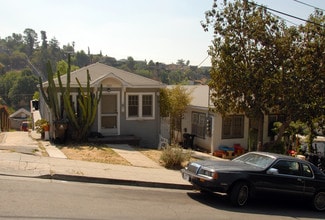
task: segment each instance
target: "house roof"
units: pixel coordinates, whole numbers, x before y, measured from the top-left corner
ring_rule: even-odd
[[[78,84],[76,80],[77,77],[82,86],[86,86],[87,80],[87,70],[88,70],[91,78],[90,85],[91,87],[95,87],[101,84],[103,80],[108,78],[112,78],[119,81],[122,85],[127,87],[144,88],[142,87],[149,88],[157,88],[166,87],[163,83],[129,72],[110,66],[98,62],[79,69],[71,73],[70,82],[70,87],[78,87]],[[66,75],[62,75],[61,78],[63,86],[65,86],[67,79]],[[55,83],[59,83],[57,79],[55,79]],[[43,85],[47,87],[47,82]]]
[[[210,95],[209,86],[207,85],[182,85],[183,89],[184,88],[189,92],[192,99],[190,105],[190,106],[204,108],[208,108],[211,106],[211,102],[209,106],[210,99],[209,97]],[[168,88],[172,88],[174,86],[168,86]]]
[[[31,116],[31,113],[25,109],[23,108],[21,108],[19,109],[8,117],[12,118],[22,115],[20,114],[24,114],[29,117]]]

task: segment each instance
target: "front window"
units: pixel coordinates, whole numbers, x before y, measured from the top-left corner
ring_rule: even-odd
[[[142,116],[147,117],[152,117],[153,115],[152,109],[153,107],[153,96],[151,95],[143,95],[142,98]]]
[[[206,115],[205,113],[193,112],[192,113],[192,123],[191,130],[192,134],[193,134],[198,137],[203,138],[205,137],[206,125]]]
[[[139,96],[135,95],[131,95],[129,96],[128,97],[128,117],[138,117],[139,115]]]
[[[154,119],[154,93],[136,93],[130,94],[132,93],[128,94],[127,95],[127,119]]]
[[[238,138],[243,138],[244,130],[244,116],[242,115],[231,115],[233,116],[228,116],[223,118],[222,121],[222,137],[223,139]]]

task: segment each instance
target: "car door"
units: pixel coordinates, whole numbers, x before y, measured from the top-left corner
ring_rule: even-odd
[[[304,183],[304,192],[306,196],[312,196],[315,192],[316,191],[315,186],[315,177],[312,169],[309,164],[305,163],[301,163],[302,176]]]
[[[293,161],[282,159],[276,162],[270,169],[273,172],[267,172],[267,176],[264,180],[266,185],[264,189],[267,191],[276,193],[301,196],[304,194],[304,186],[305,182],[303,177],[301,175],[301,171],[300,166],[298,162],[293,160]]]

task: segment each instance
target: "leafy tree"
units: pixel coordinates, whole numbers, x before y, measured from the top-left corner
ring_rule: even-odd
[[[21,76],[17,78],[12,86],[9,90],[8,97],[10,100],[12,106],[16,108],[22,108],[20,107],[28,108],[30,100],[32,100],[33,95],[37,89],[38,80],[35,75],[34,77],[30,71],[31,70],[27,69],[22,72]]]
[[[127,66],[129,70],[129,71],[133,72],[135,69],[135,62],[133,58],[134,57],[129,56],[128,58],[127,56]]]
[[[27,46],[26,54],[29,56],[31,56],[33,52],[35,47],[37,46],[38,42],[37,43],[38,37],[38,36],[36,32],[33,29],[27,28],[24,31],[25,37],[24,35],[24,40]]]
[[[14,69],[18,70],[26,67],[27,65],[27,63],[26,54],[18,51],[15,51],[11,54],[10,59],[10,69]]]
[[[101,60],[101,62],[107,64],[105,65],[113,66],[117,66],[117,60],[115,58],[106,56],[107,57],[103,57]]]
[[[48,48],[50,59],[53,63],[56,63],[57,62],[63,58],[63,53],[60,48],[59,46],[59,42],[58,41],[55,37],[51,39],[49,43]]]
[[[182,66],[182,68],[185,64],[185,60],[181,59],[179,59],[176,64]]]
[[[309,17],[309,21],[305,25],[301,25],[298,29],[292,27],[288,29],[286,34],[287,38],[283,38],[278,41],[281,48],[278,52],[275,57],[282,61],[278,67],[280,79],[279,82],[277,99],[274,104],[277,111],[286,116],[286,120],[279,129],[278,139],[275,141],[279,143],[284,133],[289,131],[291,123],[297,121],[301,121],[309,126],[310,134],[310,146],[313,139],[316,135],[314,127],[315,123],[319,121],[318,118],[322,117],[325,113],[325,88],[324,83],[325,79],[324,68],[324,61],[325,57],[323,52],[325,49],[324,33],[324,28],[319,28],[324,24],[325,18],[321,12],[317,11]]]
[[[40,95],[39,91],[35,91],[33,95],[33,98],[31,99],[35,100],[39,100],[40,96]]]
[[[11,100],[9,97],[9,92],[11,88],[12,88],[15,83],[16,80],[21,76],[21,72],[17,71],[10,71],[12,72],[8,72],[0,77],[0,93],[4,101],[10,106],[11,104]]]
[[[309,145],[311,145],[314,136],[316,136],[316,128],[313,130],[316,121],[318,125],[321,125],[321,118],[323,118],[325,114],[325,38],[324,40],[325,32],[325,17],[322,11],[318,11],[316,10],[314,14],[310,15],[309,22],[305,25],[299,27],[300,33],[300,40],[297,46],[297,50],[294,57],[295,63],[295,69],[296,77],[299,82],[295,86],[299,92],[300,98],[297,102],[300,102],[299,111],[294,116],[301,119],[301,120],[309,125],[312,133],[310,136]]]
[[[68,67],[69,67],[68,63],[63,60],[62,60],[58,62],[57,62],[56,66],[57,72],[58,73],[61,75],[67,74]],[[70,69],[72,73],[74,71],[78,69],[79,69],[79,67],[74,65],[70,65]],[[56,77],[58,76],[56,75],[55,75]]]
[[[173,141],[177,140],[177,136],[176,138],[173,131],[178,131],[177,134],[182,132],[181,124],[181,120],[186,108],[190,103],[192,99],[190,95],[192,91],[188,91],[184,88],[178,85],[177,85],[172,88],[161,89],[160,96],[160,108],[161,116],[164,117],[169,117],[170,121],[170,136]]]
[[[48,45],[47,40],[46,31],[41,31],[42,47],[41,45],[42,49],[46,50]]]
[[[78,67],[83,67],[89,65],[90,63],[90,57],[82,50],[79,52],[77,52],[75,58],[76,58],[75,65],[80,66]]]
[[[61,73],[59,74],[62,75],[63,75],[67,73],[68,65],[68,63],[63,60],[62,60],[58,62],[57,61],[56,68],[57,72]]]
[[[39,65],[41,72],[45,73],[46,71],[46,64],[49,59],[50,59],[49,55],[48,44],[47,40],[46,31],[41,31],[41,36],[42,42],[40,52],[40,61]]]
[[[212,45],[209,52],[212,57],[211,85],[213,89],[212,98],[217,111],[223,114],[241,112],[252,118],[256,117],[259,122],[258,131],[258,140],[262,144],[264,115],[271,112],[285,115],[286,119],[279,130],[278,142],[292,121],[308,122],[312,126],[312,120],[324,114],[324,45],[324,29],[315,23],[324,24],[324,17],[318,12],[310,18],[314,23],[309,23],[305,26],[287,28],[283,23],[281,23],[264,8],[249,2],[235,1],[225,1],[223,9],[216,0],[212,9],[206,13],[206,21],[201,24],[206,31],[212,26],[215,34]]]
[[[16,50],[20,50],[18,49],[22,48],[23,42],[23,38],[21,34],[17,34],[13,33],[12,36],[8,36],[6,39],[6,46],[9,50],[13,51]]]
[[[202,24],[205,30],[208,30],[210,25],[213,27],[215,35],[209,52],[212,58],[211,82],[210,85],[213,90],[212,99],[217,111],[224,115],[228,113],[236,113],[243,112],[250,118],[256,118],[258,121],[258,139],[260,146],[263,142],[263,132],[264,114],[268,114],[271,109],[273,108],[279,94],[278,88],[279,86],[279,68],[281,61],[278,55],[279,51],[287,54],[284,48],[279,47],[278,43],[280,39],[286,38],[285,31],[285,26],[263,8],[246,2],[247,1],[223,1],[226,3],[224,8],[218,5],[216,0],[212,9],[206,13],[206,22]]]
[[[8,54],[2,53],[0,55],[0,59],[1,67],[0,74],[3,74],[10,65],[10,56]]]

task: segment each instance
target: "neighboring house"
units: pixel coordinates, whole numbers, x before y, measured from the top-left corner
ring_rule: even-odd
[[[21,125],[23,121],[28,121],[30,119],[31,115],[31,113],[27,110],[23,108],[21,108],[9,116],[10,124],[10,128],[13,129],[20,130]]]
[[[198,146],[211,153],[217,151],[220,146],[225,146],[232,147],[237,143],[247,150],[256,150],[257,142],[257,136],[253,134],[257,129],[257,123],[249,119],[243,114],[231,114],[226,117],[222,117],[222,115],[211,111],[214,107],[210,99],[210,88],[206,85],[194,85],[190,86],[182,86],[187,89],[191,96],[192,100],[183,117],[181,126],[183,130],[190,134],[195,135],[194,140],[194,145]],[[276,115],[268,115],[270,116],[265,116],[264,125],[263,139],[265,143],[271,140],[269,124],[271,124],[278,119]],[[182,140],[177,140],[181,142]]]
[[[9,114],[6,106],[0,105],[0,132],[7,131],[9,131],[10,127]]]
[[[86,88],[87,76],[87,69],[91,77],[90,86],[96,90],[103,86],[103,92],[101,100],[99,104],[97,116],[94,123],[91,128],[91,132],[98,132],[105,136],[110,136],[133,135],[140,138],[140,145],[146,147],[157,147],[158,143],[158,139],[160,132],[160,121],[159,100],[160,89],[166,87],[163,83],[132,73],[99,63],[96,63],[77,70],[71,73],[71,98],[74,104],[75,109],[77,109],[77,90],[79,87],[76,80],[77,77],[82,86]],[[51,121],[51,117],[50,112],[41,96],[39,105],[39,109],[42,117]],[[66,86],[66,75],[61,76],[63,86]],[[47,82],[44,82],[44,88],[47,88]],[[62,112],[63,109],[61,105]]]

